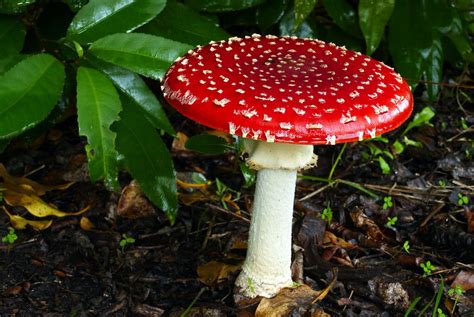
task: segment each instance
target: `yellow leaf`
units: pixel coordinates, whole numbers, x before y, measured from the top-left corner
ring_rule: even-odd
[[[80,220],[80,226],[83,230],[88,231],[89,231],[93,230],[95,226],[94,225],[88,218],[83,216]]]
[[[40,218],[50,216],[62,217],[79,215],[89,210],[90,206],[76,212],[70,213],[63,212],[50,205],[45,202],[40,198],[33,194],[28,194],[16,192],[8,189],[4,193],[4,199],[7,204],[14,207],[19,206],[26,208],[29,213],[35,216]]]
[[[197,268],[198,278],[201,282],[209,286],[212,286],[223,281],[228,278],[230,274],[240,269],[241,265],[230,265],[225,263],[214,261],[212,261],[202,265]]]
[[[34,193],[39,196],[43,195],[47,192],[53,190],[62,190],[66,189],[74,183],[69,183],[58,185],[43,185],[24,177],[15,177],[10,175],[5,168],[3,164],[0,163],[0,176],[4,181],[3,187],[17,191],[29,193]]]
[[[8,216],[10,218],[10,222],[15,229],[20,230],[25,229],[27,225],[28,225],[34,228],[34,229],[41,230],[47,229],[52,224],[52,220],[36,221],[32,220],[28,220],[22,217],[17,215],[13,215],[8,212],[6,208],[2,206],[2,208]]]

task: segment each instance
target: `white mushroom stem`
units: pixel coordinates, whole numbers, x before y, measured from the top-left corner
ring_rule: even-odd
[[[300,145],[276,143],[267,143],[259,141],[246,141],[246,150],[250,155],[248,162],[250,166],[258,169],[256,188],[252,211],[252,218],[249,233],[247,256],[241,272],[237,279],[236,284],[240,288],[240,292],[244,295],[252,298],[257,296],[272,297],[282,288],[292,286],[291,270],[292,220],[297,171],[302,168],[314,165],[316,161],[312,145]]]

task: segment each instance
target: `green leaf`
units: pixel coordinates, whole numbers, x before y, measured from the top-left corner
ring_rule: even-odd
[[[417,85],[417,81],[421,78],[424,58],[430,54],[431,46],[433,42],[433,33],[431,27],[431,21],[427,20],[426,9],[423,1],[401,0],[397,0],[389,24],[389,49],[395,64],[396,70],[409,80],[413,89]]]
[[[378,156],[379,167],[381,168],[383,174],[387,175],[391,173],[391,169],[390,166],[382,156]]]
[[[142,189],[148,198],[165,212],[172,223],[175,221],[177,209],[176,180],[172,159],[168,150],[156,131],[142,115],[137,111],[134,103],[127,102],[123,97],[123,102],[124,106],[121,115],[121,120],[114,125],[114,129],[117,133],[117,150],[123,155],[125,166],[134,179],[138,181]]]
[[[152,125],[154,128],[161,129],[172,135],[176,134],[161,105],[156,97],[139,75],[117,66],[96,59],[90,62],[94,67],[98,69],[108,76],[109,78],[120,91],[134,101],[141,111]]]
[[[121,110],[121,102],[119,96],[112,83],[105,75],[96,70],[84,67],[80,67],[77,72],[77,106],[79,129],[80,135],[85,136],[88,142],[86,150],[89,166],[89,173],[93,182],[103,178],[106,188],[113,189],[118,188],[117,176],[118,172],[117,161],[117,152],[115,149],[115,142],[116,134],[110,128],[113,123],[119,119],[119,114]]]
[[[294,28],[298,28],[301,24],[308,16],[313,10],[317,2],[317,0],[294,0],[294,9],[295,13]]]
[[[257,6],[257,5],[261,4],[267,0],[185,0],[185,4],[186,4],[195,9],[199,11],[216,12],[222,12],[235,11],[242,10]]]
[[[0,77],[0,139],[7,138],[17,135],[34,126],[42,120],[47,117],[48,113],[53,109],[58,100],[62,90],[64,82],[65,74],[62,64],[50,55],[44,54],[39,54],[24,59]]]
[[[164,9],[167,0],[90,0],[88,4],[81,8],[79,12],[74,17],[68,29],[68,38],[76,41],[82,44],[92,42],[109,34],[125,32],[129,32],[143,25],[152,19]]]
[[[29,57],[27,55],[23,55],[17,54],[19,55],[12,55],[8,57],[1,59],[0,57],[0,75],[4,73],[14,66],[27,57]]]
[[[192,47],[188,45],[160,37],[147,34],[132,33],[126,34],[114,34],[100,39],[92,44],[89,51],[101,59],[120,66],[150,78],[160,80],[166,71],[176,58],[183,55]]]
[[[289,9],[284,15],[281,19],[280,23],[278,24],[279,30],[281,35],[293,35],[302,38],[311,38],[315,37],[314,31],[311,25],[306,21],[301,23],[298,28],[294,29],[295,21],[295,14],[293,9]]]
[[[356,37],[360,37],[360,30],[358,22],[357,13],[355,9],[345,0],[325,0],[323,3],[326,10],[328,14],[340,28],[351,35]]]
[[[268,30],[271,26],[275,24],[283,17],[284,13],[289,1],[287,0],[274,0],[272,1],[268,1],[257,7],[256,12],[256,21],[258,26],[260,30],[264,32]]]
[[[367,54],[370,55],[376,50],[381,40],[384,33],[385,27],[391,16],[395,4],[395,0],[360,0],[358,8],[360,28],[365,38],[367,50]]]
[[[220,137],[214,135],[206,134],[200,134],[189,138],[185,145],[189,149],[201,153],[214,155],[223,154],[233,148],[228,145],[226,140]]]
[[[219,40],[226,39],[231,36],[214,22],[208,18],[201,15],[183,4],[173,0],[167,2],[167,6],[156,18],[137,30],[138,32],[151,34],[194,45],[207,44],[213,40]]]
[[[423,65],[423,71],[424,77],[427,82],[426,87],[429,100],[432,101],[436,100],[438,94],[440,89],[439,83],[442,81],[442,71],[444,58],[443,57],[443,49],[441,41],[439,38],[435,38],[429,51],[429,55],[425,57]]]
[[[412,120],[408,125],[402,134],[403,135],[404,135],[409,131],[414,128],[419,127],[425,125],[431,125],[430,120],[435,116],[435,112],[429,107],[424,107],[421,111],[415,114]]]
[[[6,16],[0,16],[0,44],[1,42],[0,59],[2,59],[14,55],[18,54],[21,50],[23,46],[26,32],[24,24],[18,19],[14,17]]]
[[[21,13],[25,10],[27,6],[31,4],[36,2],[36,0],[0,0],[0,13],[12,14],[16,14]]]

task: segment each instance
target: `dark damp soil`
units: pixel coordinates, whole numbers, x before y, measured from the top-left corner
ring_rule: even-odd
[[[190,183],[191,173],[201,173],[214,184],[200,190],[180,187],[180,208],[176,223],[172,227],[160,210],[153,211],[146,201],[140,200],[137,207],[118,215],[117,203],[122,194],[108,192],[100,183],[92,184],[88,181],[83,139],[78,137],[73,116],[42,134],[31,135],[28,140],[15,140],[0,158],[12,176],[24,175],[45,185],[75,181],[71,188],[48,192],[43,199],[63,211],[74,211],[91,206],[85,215],[93,226],[82,223],[81,216],[54,218],[50,228],[42,231],[30,229],[16,231],[18,238],[13,244],[0,243],[0,316],[242,316],[252,316],[259,302],[234,304],[233,283],[238,272],[230,267],[239,265],[244,257],[253,187],[247,188],[239,168],[239,157],[233,154],[206,156],[183,150],[180,144],[169,142],[179,180]],[[445,87],[439,101],[431,106],[436,114],[431,122],[401,134],[407,125],[386,136],[388,141],[363,142],[347,146],[334,170],[333,183],[302,179],[298,182],[295,205],[293,239],[295,247],[293,272],[296,280],[318,291],[331,286],[327,295],[315,303],[302,295],[287,306],[286,316],[401,316],[412,310],[412,316],[429,315],[439,308],[448,316],[451,309],[455,316],[474,316],[473,288],[474,238],[474,162],[474,112],[471,89]],[[305,176],[326,178],[343,147],[339,145],[318,147],[319,167],[303,172]],[[177,130],[188,135],[203,132],[201,128],[174,114],[171,118]],[[0,214],[0,237],[6,236],[11,225],[3,210]],[[407,146],[402,154],[395,154],[393,146],[394,141],[417,142],[418,146]],[[214,182],[217,178],[230,189],[219,194]],[[32,219],[22,207],[8,208],[11,212]],[[429,103],[418,99],[414,113],[419,112]],[[120,177],[122,187],[130,183],[130,177],[124,173]],[[136,240],[124,246],[119,245],[124,235]],[[391,170],[383,172],[379,157],[383,157]],[[332,212],[332,221],[328,223],[328,205]],[[272,316],[272,312],[267,310],[262,315]],[[132,205],[139,198],[130,198]]]

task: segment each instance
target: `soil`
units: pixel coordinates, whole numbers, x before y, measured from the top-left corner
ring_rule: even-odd
[[[45,230],[17,230],[18,239],[11,244],[5,242],[0,245],[0,316],[252,316],[261,299],[235,304],[233,284],[245,254],[245,245],[253,187],[247,188],[239,168],[239,157],[233,153],[216,156],[203,155],[182,149],[180,145],[167,140],[172,152],[178,177],[185,184],[191,182],[191,173],[200,173],[213,182],[217,178],[230,189],[220,194],[214,183],[199,189],[180,187],[180,207],[176,223],[171,225],[163,213],[154,209],[136,191],[129,195],[108,192],[101,183],[88,182],[84,142],[78,135],[74,117],[69,117],[46,132],[14,141],[0,157],[10,174],[16,176],[24,175],[43,184],[57,184],[74,181],[69,189],[49,191],[43,199],[63,211],[76,211],[86,206],[92,207],[84,215],[91,223],[85,223],[81,215],[54,219],[52,226]],[[260,305],[259,316],[389,316],[403,316],[408,310],[414,315],[428,315],[439,308],[447,315],[451,309],[455,316],[474,316],[473,292],[474,220],[473,106],[467,89],[444,86],[439,101],[432,107],[436,114],[430,124],[411,129],[405,136],[421,146],[407,146],[402,154],[395,154],[391,146],[395,140],[403,140],[402,132],[407,125],[386,136],[390,142],[375,141],[347,145],[335,170],[332,184],[302,178],[297,185],[293,236],[295,247],[293,272],[296,281],[310,286],[292,294],[292,300]],[[303,172],[305,176],[326,178],[343,146],[318,146],[319,166]],[[202,128],[174,114],[170,117],[177,130],[189,135],[202,132]],[[11,225],[3,210],[0,214],[0,237],[6,236]],[[32,219],[23,208],[6,206],[10,212]],[[378,163],[381,155],[389,165],[392,171],[385,175]],[[130,176],[124,173],[120,175],[121,186],[130,184]],[[371,153],[370,144],[393,155]],[[419,112],[427,103],[419,98],[414,112]],[[124,237],[132,237],[135,241],[121,246]],[[456,284],[461,286],[460,295],[452,294]],[[327,221],[329,206],[332,212],[332,222]],[[276,312],[276,307],[285,308],[283,313]]]

